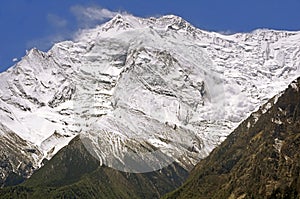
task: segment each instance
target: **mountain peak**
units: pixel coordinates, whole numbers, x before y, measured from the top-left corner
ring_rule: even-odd
[[[167,15],[156,18],[155,17],[145,18],[136,17],[128,14],[118,14],[109,21],[103,25],[102,30],[107,31],[113,29],[118,31],[120,30],[124,30],[140,28],[152,27],[155,28],[164,28],[162,29],[169,28],[175,30],[183,29],[189,27],[193,26],[192,25],[179,16],[173,15]]]
[[[182,18],[178,16],[174,15],[166,15],[156,19],[156,25],[160,26],[164,26],[168,28],[169,29],[177,30],[181,29],[183,30],[189,28],[187,27],[192,27],[192,25]]]
[[[109,21],[103,25],[102,30],[107,31],[111,29],[114,29],[118,31],[123,30],[132,29],[130,28],[135,28],[135,26],[139,25],[139,21],[138,23],[139,18],[128,14],[121,14],[119,13],[115,16]]]
[[[182,21],[186,22],[186,20],[185,20],[181,17],[177,15],[174,15],[170,14],[168,15],[163,15],[163,16],[156,18],[159,20],[165,20],[165,21],[170,23],[177,22],[182,22]]]

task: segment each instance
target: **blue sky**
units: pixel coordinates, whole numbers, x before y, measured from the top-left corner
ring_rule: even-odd
[[[15,58],[19,59],[25,55],[26,50],[35,47],[44,51],[48,50],[55,42],[68,39],[72,39],[72,35],[80,28],[92,27],[105,21],[117,12],[127,12],[134,15],[143,17],[158,16],[168,14],[174,14],[182,17],[194,25],[202,29],[223,32],[248,32],[258,28],[282,29],[291,30],[300,30],[300,0],[90,0],[7,0],[1,2],[0,9],[0,25],[1,29],[0,34],[0,71],[3,71],[14,64],[13,59]]]

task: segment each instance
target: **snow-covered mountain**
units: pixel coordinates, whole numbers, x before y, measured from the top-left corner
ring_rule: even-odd
[[[167,165],[175,160],[188,169],[200,159],[204,157],[230,133],[239,123],[268,99],[280,91],[300,73],[300,32],[295,32],[268,30],[257,30],[251,33],[242,33],[227,35],[200,30],[179,17],[171,15],[155,18],[144,19],[128,15],[118,15],[110,21],[93,29],[80,31],[75,40],[57,43],[47,53],[34,49],[28,51],[21,61],[0,75],[0,135],[6,139],[1,139],[1,168],[2,179],[6,178],[10,170],[20,175],[27,167],[24,177],[41,165],[44,158],[50,158],[76,135],[80,135],[87,148],[104,164],[123,171],[144,172],[160,168]],[[142,164],[129,164],[132,159]],[[8,143],[12,140],[16,140],[13,145]],[[19,155],[12,155],[11,151]]]

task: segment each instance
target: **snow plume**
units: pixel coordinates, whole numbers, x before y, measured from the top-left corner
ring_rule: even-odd
[[[117,12],[111,11],[105,8],[94,6],[96,7],[85,7],[80,5],[76,5],[71,7],[71,12],[75,15],[80,26],[84,27],[89,27],[103,22],[114,17],[114,16],[120,12]]]
[[[51,25],[58,28],[65,28],[67,26],[68,22],[67,20],[57,15],[50,13],[47,16],[47,20],[49,23]]]

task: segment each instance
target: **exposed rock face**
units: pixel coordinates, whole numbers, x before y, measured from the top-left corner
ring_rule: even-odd
[[[32,174],[35,169],[37,169],[34,164],[38,158],[42,155],[37,148],[19,137],[14,133],[9,131],[6,127],[0,124],[0,129],[8,133],[0,136],[0,175],[1,173],[0,184],[3,186],[9,186],[18,184],[25,180],[27,176]]]
[[[240,124],[227,139],[206,158],[199,163],[191,173],[188,180],[182,187],[165,197],[166,198],[300,198],[300,192],[300,121],[300,78],[291,83],[285,91],[271,99],[256,112],[251,114],[250,117]]]

